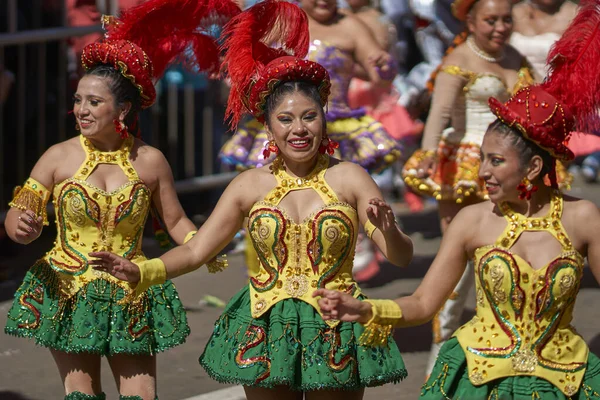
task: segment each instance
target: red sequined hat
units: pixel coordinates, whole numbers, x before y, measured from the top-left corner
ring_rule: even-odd
[[[301,59],[291,56],[285,56],[276,59],[269,63],[265,68],[264,72],[259,76],[257,81],[251,87],[248,98],[248,111],[260,121],[264,123],[264,111],[266,98],[274,89],[279,83],[289,81],[303,81],[314,84],[318,88],[322,107],[326,105],[330,91],[330,78],[326,69],[319,64],[309,60]]]
[[[227,111],[232,129],[236,128],[243,114],[247,111],[264,124],[264,109],[267,97],[280,83],[288,81],[304,81],[315,85],[319,90],[322,107],[327,103],[331,85],[329,75],[324,67],[315,62],[304,60],[309,48],[308,21],[305,13],[295,5],[285,1],[265,0],[246,10],[231,20],[225,27],[223,34],[226,38],[222,48],[226,51],[223,66],[231,82],[231,93],[228,100]],[[273,45],[268,46],[265,42]]]
[[[548,57],[550,70],[548,77],[543,84],[522,89],[516,93],[504,104],[492,97],[489,101],[490,109],[505,124],[516,127],[527,139],[532,141],[558,159],[567,160],[573,159],[573,153],[567,146],[570,133],[575,130],[592,133],[597,133],[600,126],[599,110],[600,106],[600,75],[598,69],[600,61],[600,0],[581,0],[577,15],[563,35],[553,46]]]
[[[566,145],[569,134],[573,130],[575,123],[572,113],[559,101],[542,87],[538,85],[521,89],[504,104],[493,97],[489,99],[489,105],[492,112],[506,125],[517,128],[526,138],[532,141],[556,158],[568,161],[574,159],[574,154]]]
[[[463,22],[467,20],[468,13],[472,7],[478,0],[455,0],[451,5],[451,10],[453,15],[459,20]],[[512,0],[513,4],[521,0]]]
[[[119,18],[103,16],[102,21],[107,32],[103,41],[91,44],[85,47],[82,54],[82,64],[86,71],[99,64],[110,64],[139,89],[142,100],[142,108],[150,107],[156,99],[154,81],[160,78],[169,65],[177,60],[183,62],[185,66],[202,71],[217,72],[219,65],[219,50],[216,41],[205,32],[211,25],[225,22],[240,13],[239,6],[232,0],[149,0],[128,10]]]

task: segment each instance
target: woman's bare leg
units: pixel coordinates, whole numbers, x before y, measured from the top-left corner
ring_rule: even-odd
[[[56,364],[61,377],[66,394],[73,392],[78,392],[89,395],[98,395],[102,393],[101,382],[101,356],[88,353],[67,353],[52,349],[50,350]]]
[[[138,396],[145,400],[154,400],[156,395],[156,356],[146,355],[131,355],[120,354],[107,357],[116,382],[119,393],[124,396]]]

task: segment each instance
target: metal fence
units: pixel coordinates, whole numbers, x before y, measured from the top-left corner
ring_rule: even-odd
[[[14,80],[7,100],[0,108],[0,211],[5,210],[12,194],[12,187],[23,182],[37,160],[48,147],[75,135],[73,116],[68,116],[78,76],[68,69],[68,64],[79,64],[73,58],[68,39],[101,32],[101,25],[74,27],[67,26],[65,1],[58,1],[53,20],[57,26],[48,26],[43,4],[49,0],[27,0],[27,29],[21,30],[20,7],[24,6],[26,0],[4,0],[0,6],[0,87],[13,75]],[[220,167],[215,157],[226,131],[222,121],[224,95],[222,84],[175,70],[167,73],[179,79],[164,79],[159,82],[157,103],[139,116],[143,140],[163,151],[170,163],[176,180],[176,186],[180,194],[223,186],[232,179],[235,173],[220,173]],[[115,0],[105,0],[104,8],[114,14],[118,12]],[[11,74],[3,74],[2,67]]]

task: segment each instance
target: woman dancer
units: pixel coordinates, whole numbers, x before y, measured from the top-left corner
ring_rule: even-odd
[[[475,258],[477,310],[472,320],[460,328],[442,348],[430,378],[421,390],[421,399],[486,399],[600,399],[600,362],[570,324],[586,256],[595,279],[600,282],[600,212],[592,202],[562,195],[557,188],[555,165],[557,160],[570,160],[574,155],[564,144],[576,121],[587,130],[598,126],[597,109],[599,102],[596,95],[600,85],[597,75],[600,15],[597,0],[583,1],[579,15],[551,53],[551,78],[541,85],[521,89],[505,103],[491,97],[489,106],[498,119],[487,129],[481,149],[482,156],[479,177],[484,180],[491,201],[470,206],[460,211],[448,228],[439,252],[423,281],[413,295],[395,300],[369,300],[362,302],[340,293],[321,289],[315,292],[325,319],[366,322],[368,330],[385,327],[417,325],[429,320],[450,294],[463,273],[466,259]],[[545,185],[544,174],[548,176],[551,186]]]
[[[171,281],[144,290],[91,268],[88,253],[94,250],[110,250],[138,263],[145,260],[141,245],[143,230],[150,208],[156,207],[171,237],[180,244],[190,239],[195,231],[194,225],[186,216],[177,198],[170,167],[161,152],[136,139],[138,111],[154,104],[156,96],[153,80],[159,77],[171,61],[190,44],[199,45],[189,61],[201,66],[218,67],[217,48],[211,39],[196,30],[211,11],[229,18],[240,11],[233,4],[223,1],[219,9],[209,8],[209,2],[175,0],[153,0],[124,14],[120,20],[105,19],[109,31],[105,41],[88,45],[83,51],[82,64],[87,73],[79,82],[74,98],[74,111],[79,136],[53,146],[37,162],[24,186],[17,190],[6,219],[6,229],[12,240],[27,245],[39,237],[43,225],[47,225],[46,204],[53,197],[58,235],[54,247],[28,271],[9,311],[5,333],[35,339],[36,343],[50,349],[64,384],[67,399],[105,399],[100,380],[101,355],[107,357],[122,399],[156,399],[156,353],[183,343],[189,333],[185,310]]]
[[[217,322],[199,363],[218,381],[244,385],[248,399],[302,398],[305,393],[307,399],[361,399],[364,388],[402,379],[407,373],[395,343],[379,348],[369,347],[359,340],[363,330],[359,323],[324,322],[311,295],[311,288],[322,287],[343,291],[359,298],[364,298],[351,274],[357,231],[360,222],[388,259],[394,264],[406,265],[412,257],[412,242],[398,229],[390,208],[382,199],[379,189],[364,169],[352,163],[342,162],[329,156],[335,146],[327,134],[324,108],[331,87],[328,73],[320,64],[304,59],[309,46],[306,14],[290,3],[266,0],[241,13],[225,29],[225,67],[232,84],[228,107],[234,128],[243,112],[249,112],[267,127],[270,151],[278,153],[274,163],[243,172],[228,186],[211,215],[192,240],[156,259],[135,264],[125,258],[106,252],[95,252],[97,268],[143,287],[196,269],[224,248],[247,218],[249,235],[261,261],[259,267],[250,270],[250,282],[230,302]],[[282,50],[264,46],[264,38],[280,37],[282,47],[294,53],[290,57]]]
[[[507,43],[512,30],[512,4],[510,0],[457,0],[453,5],[453,12],[458,19],[466,22],[467,31],[456,38],[455,43],[459,43],[445,58],[435,80],[432,102],[424,133],[422,148],[413,154],[404,167],[404,178],[408,186],[421,194],[435,197],[438,201],[442,233],[446,231],[448,225],[462,207],[481,201],[487,196],[483,182],[477,175],[479,164],[479,151],[487,126],[496,118],[487,106],[487,100],[491,95],[505,102],[514,91],[522,86],[534,82],[525,59]],[[427,372],[431,371],[440,347],[459,326],[466,296],[472,284],[472,275],[467,271],[451,297],[435,318],[433,324],[433,343]]]

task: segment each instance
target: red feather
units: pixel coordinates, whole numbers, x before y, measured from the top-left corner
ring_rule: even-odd
[[[309,46],[308,21],[306,15],[299,7],[286,1],[270,0],[265,0],[248,9],[232,19],[225,27],[223,34],[225,41],[222,47],[226,52],[223,67],[231,82],[231,93],[229,97],[226,114],[231,120],[231,125],[236,127],[246,108],[243,101],[247,98],[249,88],[252,82],[269,62],[284,55],[292,55],[299,58],[303,58],[307,55]]]
[[[598,68],[600,61],[600,0],[581,0],[578,14],[563,35],[552,48],[548,56],[550,71],[547,79],[542,85],[546,90],[562,102],[574,114],[578,130],[586,132],[598,132],[600,125],[600,119],[598,113],[600,106],[600,75]]]
[[[115,23],[107,27],[106,40],[128,40],[136,44],[146,52],[153,64],[153,78],[159,78],[170,64],[177,60],[183,62],[189,66],[196,66],[200,69],[212,72],[218,71],[218,53],[216,41],[203,31],[213,23],[224,23],[241,12],[234,0],[149,0],[125,11]],[[191,54],[184,54],[189,45],[193,50]]]

